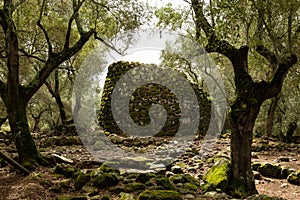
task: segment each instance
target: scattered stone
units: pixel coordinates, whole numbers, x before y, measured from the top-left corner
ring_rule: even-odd
[[[61,196],[56,199],[58,200],[88,200],[88,198],[86,196],[82,195],[78,196]]]
[[[171,170],[174,174],[182,174],[183,172],[182,168],[180,166],[176,165],[172,167]]]
[[[258,156],[256,152],[255,152],[250,153],[252,154],[252,158],[257,159],[258,159]]]
[[[178,192],[171,190],[146,190],[139,195],[138,200],[182,200],[181,196]]]
[[[121,192],[123,193],[120,193],[119,197],[120,196],[119,200],[136,200],[135,196],[132,194]]]
[[[114,186],[118,184],[119,182],[119,177],[117,176],[113,173],[104,173],[99,175],[94,179],[93,183],[93,187],[96,187],[102,189],[108,187]]]
[[[143,191],[147,188],[146,187],[144,184],[140,183],[129,183],[123,186],[124,187],[124,191],[127,193],[137,192],[139,191]]]
[[[88,175],[84,174],[80,174],[75,180],[74,186],[76,190],[78,190],[82,188],[86,183],[90,181],[91,177]]]
[[[295,172],[293,170],[288,167],[283,167],[281,171],[281,173],[280,178],[285,179],[293,172]]]
[[[184,198],[185,200],[196,199],[196,197],[195,196],[191,194],[188,194],[184,196]]]
[[[79,170],[67,164],[68,165],[61,164],[57,164],[55,168],[54,169],[54,173],[63,175],[68,178],[70,178],[74,176]]]
[[[144,184],[150,180],[152,178],[156,177],[156,175],[152,173],[147,173],[143,174],[140,174],[136,177],[135,181],[140,183],[144,183]]]
[[[289,183],[293,184],[294,185],[300,185],[300,171],[296,172],[294,172],[289,175],[287,179]]]
[[[282,169],[281,168],[280,166],[267,163],[265,164],[264,164],[259,167],[258,167],[257,171],[261,173],[261,175],[266,176],[264,177],[275,178],[280,178]]]
[[[170,181],[168,178],[163,177],[161,178],[157,178],[155,179],[157,186],[161,186],[164,188],[162,189],[169,190],[175,190],[175,186]]]
[[[288,186],[288,184],[287,183],[283,183],[280,187],[281,188],[287,188]]]
[[[287,157],[280,157],[276,160],[279,162],[288,162],[291,160]]]
[[[225,193],[221,193],[214,191],[209,192],[205,193],[205,196],[210,198],[224,200],[226,200],[233,199],[231,198],[227,195]]]
[[[60,163],[73,164],[73,160],[67,158],[63,156],[61,156],[57,154],[52,154],[52,156],[53,156],[56,163]]]
[[[259,163],[253,163],[252,166],[252,170],[257,171],[258,171],[258,168],[262,165]]]
[[[260,173],[256,171],[253,171],[254,179],[257,180],[262,180],[263,179]]]
[[[103,200],[110,200],[111,199],[110,196],[106,195],[105,195],[100,199]]]

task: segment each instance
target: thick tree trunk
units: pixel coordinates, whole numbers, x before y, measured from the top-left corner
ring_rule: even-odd
[[[232,179],[232,191],[234,191],[236,196],[243,197],[250,195],[256,194],[258,193],[256,189],[255,184],[254,176],[252,171],[251,162],[251,149],[253,137],[253,129],[255,122],[257,116],[259,112],[259,107],[249,107],[245,108],[232,106],[232,111],[230,115],[231,133],[231,151]]]
[[[267,137],[272,137],[272,135],[274,123],[275,114],[276,108],[278,104],[279,98],[280,100],[280,95],[278,95],[278,96],[272,99],[271,102],[270,106],[268,110],[267,123]]]
[[[8,111],[14,113],[18,113],[15,115],[9,115],[9,122],[14,139],[18,153],[19,157],[19,161],[21,162],[23,166],[28,168],[30,169],[35,167],[38,166],[39,161],[41,161],[41,157],[37,149],[33,139],[31,135],[28,123],[26,112],[26,105],[27,105],[25,101],[21,99],[19,99],[17,104],[13,104],[13,102],[7,102]]]

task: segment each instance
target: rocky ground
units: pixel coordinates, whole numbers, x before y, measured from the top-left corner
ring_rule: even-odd
[[[102,163],[110,156],[103,156],[96,161],[73,130],[55,131],[33,134],[43,155],[53,158],[57,164],[52,167],[40,167],[28,176],[24,176],[3,161],[0,161],[0,199],[104,199],[137,199],[141,200],[150,199],[234,199],[224,192],[228,186],[226,179],[221,184],[217,181],[210,183],[209,174],[220,177],[223,173],[215,174],[217,166],[227,166],[230,153],[228,133],[215,141],[211,140],[209,146],[203,148],[203,139],[190,142],[188,148],[182,145],[182,141],[171,140],[170,138],[153,138],[145,139],[129,138],[125,139],[115,135],[109,136],[111,142],[127,151],[132,151],[142,153],[147,151],[158,156],[153,158],[139,157],[131,157],[126,160],[128,171],[124,169],[118,170]],[[256,178],[256,186],[260,194],[279,197],[293,200],[300,199],[300,172],[296,170],[300,170],[300,144],[287,144],[273,140],[255,139],[253,146],[253,168]],[[100,155],[109,151],[102,148],[104,141],[94,141],[93,152]],[[16,157],[16,152],[13,146],[0,143],[1,149],[6,151],[11,157]],[[182,153],[183,154],[172,163],[168,163],[170,154]],[[160,152],[167,148],[174,149],[166,156],[159,156]],[[270,199],[261,195],[248,199]],[[129,167],[138,166],[139,170],[132,170],[128,172]],[[122,161],[117,153],[115,163]],[[148,173],[138,173],[142,170]],[[163,168],[167,164],[167,169]]]

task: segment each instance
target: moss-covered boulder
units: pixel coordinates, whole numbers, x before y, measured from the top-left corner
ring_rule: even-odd
[[[135,183],[130,183],[122,185],[123,186],[113,188],[111,191],[114,193],[118,194],[122,192],[125,193],[137,193],[141,191],[143,191],[147,188],[146,187],[144,184],[140,183],[137,183],[133,182]]]
[[[138,200],[182,200],[182,199],[181,195],[177,192],[172,190],[146,190],[139,195]]]
[[[140,173],[142,174],[138,174],[137,178],[136,176],[135,182],[144,183],[144,184],[149,181],[151,180],[149,179],[156,177],[156,175],[152,173]]]
[[[93,181],[93,187],[96,187],[101,189],[117,185],[119,182],[119,177],[114,173],[105,173],[98,175]]]
[[[296,185],[300,185],[300,171],[296,172],[294,172],[289,175],[287,179],[289,183]]]
[[[225,192],[227,191],[229,182],[230,163],[229,162],[227,159],[224,159],[220,160],[213,165],[203,177],[203,181],[204,180],[208,183],[213,185],[215,187],[220,189]]]
[[[160,177],[162,178],[157,178],[155,179],[157,186],[161,186],[163,189],[168,190],[175,190],[175,186],[174,185],[169,179],[165,177]]]
[[[88,200],[88,198],[84,195],[79,195],[77,196],[60,196],[56,199],[61,200]]]
[[[123,193],[120,193],[119,197],[120,196],[119,200],[136,200],[135,196],[133,194],[127,193],[121,192]]]
[[[129,103],[129,113],[132,119],[137,125],[144,126],[149,124],[151,120],[149,113],[152,104],[159,104],[165,108],[167,115],[166,123],[160,132],[157,133],[156,136],[173,136],[178,132],[180,115],[180,108],[178,100],[173,92],[165,86],[152,83],[151,84],[147,84],[140,87],[132,94],[132,97]],[[102,95],[98,118],[99,123],[107,132],[126,135],[118,126],[113,117],[111,106],[111,97],[117,83],[124,74],[130,70],[140,66],[145,67],[150,67],[153,65],[147,65],[139,63],[132,63],[120,61],[109,66]],[[199,133],[203,135],[205,134],[208,128],[209,124],[211,105],[207,97],[207,95],[204,91],[199,89],[197,85],[191,83],[192,88],[193,88],[198,99],[199,105],[201,112],[199,127]],[[175,79],[174,81],[174,85],[179,84]],[[127,113],[119,113],[122,114],[127,115]],[[180,88],[181,84],[177,86]]]
[[[279,165],[275,165],[267,163],[265,164],[264,164],[259,167],[258,167],[257,171],[261,173],[261,175],[266,176],[264,177],[276,178],[280,178],[282,169],[281,168]]]
[[[281,171],[281,173],[280,178],[285,179],[293,172],[295,172],[289,167],[283,167]]]
[[[74,186],[76,190],[78,190],[82,188],[86,183],[90,181],[91,178],[90,175],[84,174],[83,173],[79,175],[75,178],[75,181]]]
[[[60,174],[63,175],[68,178],[74,177],[79,170],[75,168],[70,165],[66,164],[57,164],[54,169],[54,173],[56,174]]]

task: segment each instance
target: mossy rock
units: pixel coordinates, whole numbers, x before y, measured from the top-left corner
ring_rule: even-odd
[[[138,200],[182,200],[182,198],[180,194],[176,191],[170,190],[146,190],[139,195]]]
[[[252,170],[257,171],[258,171],[258,169],[261,165],[261,163],[254,163],[250,166],[252,166]]]
[[[258,167],[257,171],[261,173],[261,175],[266,176],[264,177],[276,178],[280,178],[282,169],[281,168],[280,166],[267,163],[265,164],[264,164],[259,167]]]
[[[116,190],[120,190],[120,192],[131,193],[142,191],[143,191],[147,188],[146,187],[144,184],[140,183],[129,183],[124,185],[120,188]]]
[[[185,189],[193,191],[197,191],[198,187],[198,186],[191,183],[185,183],[183,186]]]
[[[79,170],[75,168],[70,165],[61,164],[57,164],[54,169],[54,173],[56,174],[60,174],[63,175],[68,178],[74,177]]]
[[[88,200],[88,198],[87,197],[83,195],[78,195],[80,196],[61,196],[56,199],[60,200]]]
[[[86,183],[90,181],[91,177],[89,175],[85,174],[80,174],[80,175],[76,177],[74,185],[75,189],[78,190],[82,188]]]
[[[116,174],[112,173],[105,173],[98,175],[93,181],[93,187],[96,187],[101,189],[113,186],[116,186],[119,182],[119,178]]]
[[[222,191],[226,192],[228,188],[229,180],[230,164],[228,160],[226,159],[224,159],[219,161],[213,165],[203,177],[203,181],[204,179],[206,182],[211,184],[217,188],[221,189]]]
[[[101,200],[110,200],[111,199],[110,196],[106,195],[105,195],[103,196],[102,196]]]
[[[141,173],[140,175],[139,173],[135,180],[137,182],[146,184],[145,183],[149,181],[150,181],[151,178],[155,178],[156,176],[155,174],[151,173]]]
[[[100,171],[103,173],[113,173],[120,174],[120,171],[109,166],[105,164],[102,164],[100,167]]]
[[[159,132],[154,136],[173,136],[178,132],[180,116],[180,108],[178,100],[173,92],[168,89],[167,87],[153,83],[144,85],[135,90],[133,94],[131,99],[129,103],[129,112],[131,117],[135,123],[141,126],[149,124],[151,120],[149,113],[152,104],[159,104],[165,108],[167,115],[166,123],[160,132]],[[100,126],[104,128],[106,132],[114,133],[122,135],[128,134],[122,131],[114,120],[111,108],[111,97],[117,83],[122,76],[130,70],[140,66],[145,67],[153,66],[139,63],[131,63],[122,61],[114,63],[108,67],[108,71],[103,90],[99,112],[98,119]],[[211,105],[204,90],[200,90],[197,85],[190,83],[198,99],[199,105],[201,109],[201,113],[199,127],[199,132],[201,135],[205,135],[209,125]],[[174,80],[175,85],[179,83]],[[127,115],[127,113],[119,113],[123,114]],[[178,88],[180,88],[179,84]]]
[[[120,193],[119,197],[120,196],[119,200],[136,200],[135,196],[132,194],[121,192],[123,193]]]
[[[169,190],[175,190],[175,186],[173,184],[168,178],[164,177],[160,178],[157,178],[155,179],[157,186],[161,186],[164,188],[162,189]]]
[[[210,183],[205,183],[200,185],[200,190],[204,193],[214,191],[216,191],[216,189],[214,185]]]
[[[101,174],[106,173],[115,173],[116,175],[120,175],[120,171],[107,165],[108,164],[102,164],[100,167],[91,171],[90,174],[91,177],[95,177]]]
[[[293,170],[289,168],[291,167],[283,167],[281,171],[280,179],[281,178],[282,179],[286,179],[293,171]]]
[[[287,179],[289,183],[293,184],[294,185],[300,185],[300,171],[296,172],[294,172],[289,175]]]

